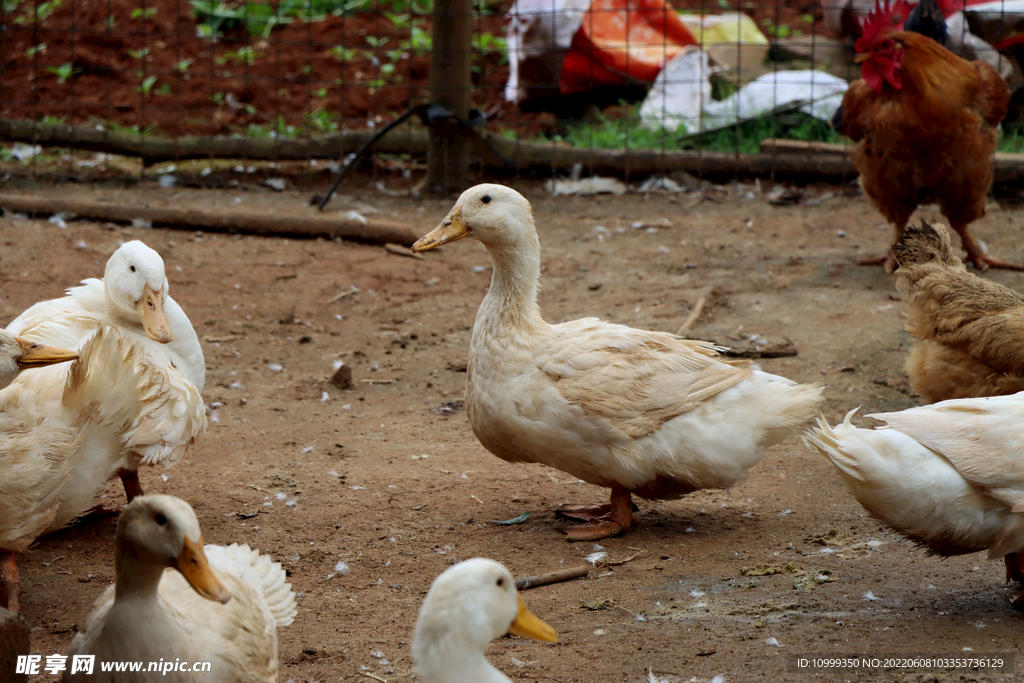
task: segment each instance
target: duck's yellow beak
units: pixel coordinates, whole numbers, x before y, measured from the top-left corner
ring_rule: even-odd
[[[201,535],[198,544],[185,536],[182,550],[173,566],[179,571],[194,590],[203,597],[225,604],[232,598],[230,594],[209,567],[207,559],[203,550],[204,546]]]
[[[55,347],[47,346],[20,338],[14,337],[21,349],[21,354],[16,363],[22,367],[39,367],[73,360],[79,357],[77,352]]]
[[[174,336],[163,309],[162,290],[154,290],[146,283],[143,296],[136,304],[141,318],[143,328],[149,338],[163,344],[173,341]]]
[[[425,236],[419,239],[411,248],[413,252],[420,252],[436,248],[442,245],[468,237],[470,233],[462,218],[461,206],[455,206],[439,226]]]
[[[558,637],[554,629],[528,610],[521,597],[517,595],[519,608],[517,617],[510,627],[508,632],[519,637],[530,638],[546,642],[558,642]]]

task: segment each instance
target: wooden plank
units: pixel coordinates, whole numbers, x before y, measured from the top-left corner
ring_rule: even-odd
[[[473,0],[434,0],[430,81],[430,95],[432,103],[446,108],[464,120],[468,120],[471,100],[472,84],[471,76]],[[466,189],[468,180],[469,148],[462,136],[454,132],[446,134],[433,130],[430,139],[430,152],[428,156],[427,187],[432,194],[445,195]]]
[[[319,237],[348,239],[376,243],[395,243],[409,246],[419,237],[407,226],[390,222],[321,214],[313,208],[297,208],[289,215],[275,215],[228,211],[212,213],[195,209],[135,205],[10,194],[0,194],[0,207],[12,212],[48,216],[58,213],[81,218],[130,224],[134,219],[145,219],[155,226],[159,225],[179,229],[309,238]],[[310,215],[300,215],[303,210],[308,211]]]

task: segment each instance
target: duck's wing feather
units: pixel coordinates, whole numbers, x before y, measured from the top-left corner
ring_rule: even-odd
[[[728,363],[719,358],[721,348],[707,342],[684,339],[668,333],[642,331],[589,318],[552,326],[553,338],[537,350],[536,364],[552,379],[563,398],[588,414],[605,418],[632,438],[640,438],[656,431],[663,424],[752,375],[754,366],[748,362]]]
[[[1010,506],[1014,512],[1024,512],[1024,434],[1019,426],[1024,423],[1024,392],[1015,395],[976,399],[957,399],[895,413],[869,414],[945,457],[966,480],[987,490],[989,494]]]
[[[106,302],[102,280],[92,278],[82,281],[81,286],[69,288],[65,297],[36,303],[25,311],[7,326],[7,331],[30,340],[42,342],[64,348],[78,349],[91,334],[100,322],[93,311],[102,311],[106,309]]]
[[[172,366],[161,367],[150,365],[146,384],[143,388],[141,402],[142,414],[138,428],[135,433],[135,443],[132,450],[138,455],[143,465],[163,464],[167,468],[173,466],[184,454],[195,438],[205,433],[208,425],[204,402],[197,388]]]

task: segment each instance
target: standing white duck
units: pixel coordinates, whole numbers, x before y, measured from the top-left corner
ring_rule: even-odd
[[[615,535],[635,525],[631,493],[650,499],[672,499],[700,489],[733,486],[764,457],[766,448],[782,440],[815,414],[822,400],[821,389],[762,372],[748,362],[724,362],[717,357],[720,349],[706,342],[683,339],[673,334],[640,330],[590,317],[550,326],[542,317],[536,300],[540,270],[540,250],[530,204],[517,191],[488,183],[465,191],[442,224],[412,247],[418,252],[471,236],[485,245],[493,263],[491,286],[478,311],[469,350],[466,407],[471,426],[484,448],[505,460],[544,463],[597,486],[611,487],[611,505],[572,505],[560,510],[561,515],[586,522],[566,529],[569,541],[594,540]]]
[[[855,410],[848,413],[843,423],[831,426],[822,418],[804,436],[806,444],[832,464],[853,496],[878,519],[938,555],[949,556],[988,550],[989,559],[1007,558],[1007,577],[1024,583],[1024,569],[1019,560],[1024,547],[1024,442],[1021,438],[1021,426],[1024,422],[1024,392],[1008,396],[950,400],[897,412],[868,415],[887,424],[874,429],[857,428],[850,422]],[[1015,609],[1024,611],[1024,592],[1012,602]]]
[[[23,364],[34,355],[38,362],[55,362],[79,358],[68,366],[52,366],[23,373],[0,393],[0,604],[17,612],[19,585],[15,554],[26,550],[36,538],[51,529],[59,528],[88,510],[125,455],[132,432],[129,426],[138,421],[140,399],[147,387],[147,373],[134,369],[142,351],[111,328],[100,328],[78,353],[31,344],[16,363]],[[5,332],[0,332],[0,367],[5,366],[19,345]]]
[[[208,425],[201,395],[205,381],[204,357],[196,332],[182,309],[169,295],[163,260],[158,253],[138,240],[122,244],[107,261],[103,280],[87,279],[79,286],[68,289],[65,297],[35,304],[8,325],[7,330],[29,340],[76,349],[102,324],[114,327],[145,350],[144,363],[159,371],[162,380],[143,397],[142,420],[135,430],[135,444],[119,471],[129,501],[143,492],[137,472],[140,464],[173,466]]]
[[[189,683],[199,682],[250,683],[277,680],[277,628],[292,624],[296,613],[295,597],[280,565],[246,546],[205,546],[195,513],[185,501],[168,495],[143,495],[125,507],[119,518],[115,542],[116,583],[99,596],[69,650],[69,659],[75,655],[95,655],[96,662],[127,661],[159,662],[174,666],[166,670],[135,672],[101,672],[97,665],[91,673],[65,671],[63,681],[91,683],[158,682]],[[194,663],[210,662],[209,670],[191,671]]]
[[[491,641],[508,633],[547,642],[557,642],[557,635],[551,627],[528,611],[516,589],[513,577],[503,565],[490,559],[476,558],[460,563],[446,570],[435,579],[422,605],[414,632],[412,654],[417,666],[415,671],[429,683],[512,683],[509,679],[485,659],[485,651]]]

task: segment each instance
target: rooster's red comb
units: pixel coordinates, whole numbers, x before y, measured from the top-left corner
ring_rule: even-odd
[[[877,37],[895,28],[901,28],[913,8],[907,0],[896,0],[891,3],[887,0],[876,0],[875,8],[861,21],[862,35],[856,45],[857,51],[861,51]]]

